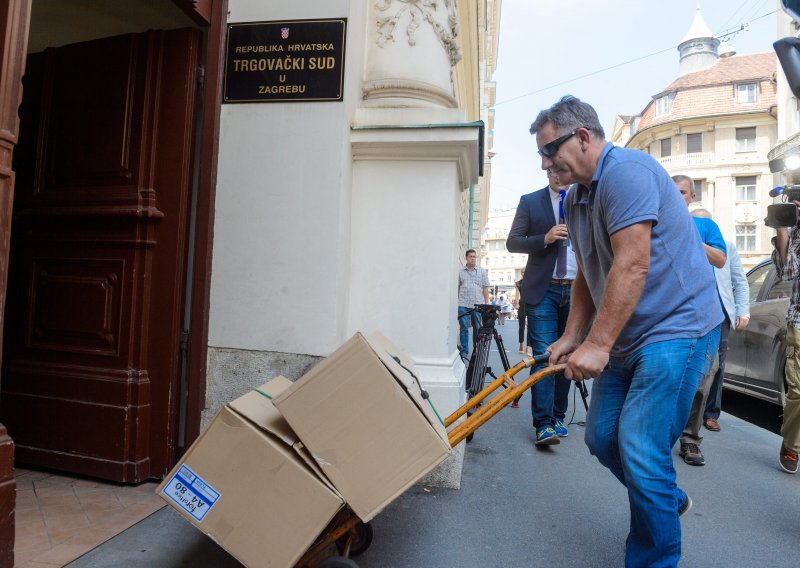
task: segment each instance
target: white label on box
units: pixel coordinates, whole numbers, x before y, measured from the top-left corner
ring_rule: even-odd
[[[186,465],[182,465],[179,469],[164,487],[162,493],[169,498],[199,522],[203,520],[204,516],[209,512],[221,495],[205,482],[190,469]]]

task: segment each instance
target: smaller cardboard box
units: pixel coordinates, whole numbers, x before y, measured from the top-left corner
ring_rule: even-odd
[[[276,396],[292,383],[287,378],[279,377],[230,403],[221,410],[206,430],[191,447],[156,491],[185,518],[245,565],[251,567],[292,567],[313,543],[344,504],[341,497],[324,477],[293,431],[273,406],[271,397]]]
[[[442,420],[430,400],[423,397],[412,359],[377,331],[367,337],[358,333],[274,399],[275,405],[332,483],[354,512],[364,521],[370,520],[396,497],[446,458],[451,450]]]

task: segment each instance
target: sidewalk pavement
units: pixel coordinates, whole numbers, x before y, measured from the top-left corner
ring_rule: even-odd
[[[465,566],[497,567],[600,568],[623,565],[629,518],[627,494],[617,480],[590,455],[583,441],[585,413],[578,393],[572,388],[568,415],[570,434],[560,445],[541,450],[534,448],[529,394],[522,399],[519,409],[506,408],[477,432],[467,447],[460,491],[415,485],[392,503],[372,521],[375,536],[371,548],[355,559],[361,568],[455,568]],[[800,475],[788,475],[777,468],[780,437],[723,412],[720,433],[703,431],[706,467],[687,466],[673,451],[679,483],[694,500],[694,508],[682,519],[683,545],[682,568],[749,567],[796,568],[800,530]],[[168,506],[70,564],[70,568],[140,567],[234,567],[240,564]],[[508,321],[500,327],[512,365],[519,360],[516,321]],[[496,351],[489,360],[496,374],[502,367]],[[269,515],[268,504],[264,504],[264,515]]]

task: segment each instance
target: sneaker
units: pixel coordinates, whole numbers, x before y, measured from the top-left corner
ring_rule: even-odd
[[[518,401],[514,400],[516,401],[512,401],[511,408],[519,408],[519,404]]]
[[[567,428],[564,424],[562,420],[556,419],[553,428],[559,437],[567,437],[569,433]]]
[[[704,456],[698,445],[693,443],[681,443],[679,454],[687,464],[695,466],[701,466],[705,465],[705,461]]]
[[[678,510],[679,516],[682,516],[689,511],[693,507],[693,503],[690,497],[683,491],[684,499],[680,502]]]
[[[784,472],[791,474],[795,474],[798,470],[798,454],[792,452],[782,445],[779,457],[779,465]]]
[[[532,355],[532,347],[528,346],[525,352],[527,356],[531,357]]]
[[[717,432],[721,429],[717,419],[712,418],[708,418],[704,420],[704,424],[705,428],[711,431]]]
[[[536,433],[536,440],[535,444],[538,446],[552,445],[556,445],[560,443],[560,441],[556,432],[552,426],[547,426],[543,427],[537,428]]]

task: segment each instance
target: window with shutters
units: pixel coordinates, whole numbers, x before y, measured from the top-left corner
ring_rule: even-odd
[[[703,134],[699,133],[686,134],[686,153],[698,153],[702,152],[702,135]]]

